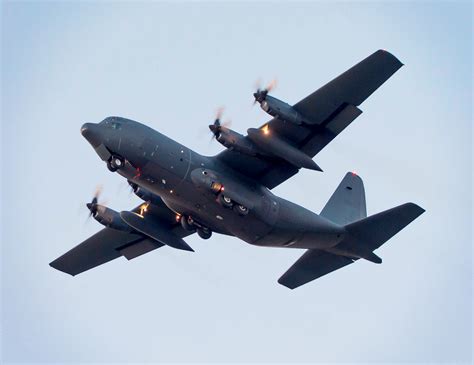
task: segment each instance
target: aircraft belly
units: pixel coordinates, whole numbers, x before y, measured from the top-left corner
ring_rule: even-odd
[[[279,206],[277,220],[273,225],[273,229],[266,235],[253,244],[264,246],[277,247],[309,248],[320,249],[336,246],[343,238],[345,233],[344,228],[335,224],[300,206],[280,198],[276,198]]]
[[[231,209],[226,208],[217,202],[215,196],[203,193],[200,191],[194,190],[190,186],[188,191],[189,197],[181,195],[172,197],[168,196],[163,199],[166,205],[171,209],[181,214],[190,215],[199,223],[209,228],[214,232],[236,236],[249,243],[256,241],[268,233],[271,229],[271,225],[261,219],[254,211],[250,211],[248,215],[242,216]]]
[[[217,202],[217,195],[204,187],[192,181],[192,173],[199,169],[199,176],[205,162],[180,145],[164,148],[154,143],[153,139],[145,138],[140,147],[142,157],[140,169],[131,171],[128,178],[134,182],[148,189],[161,197],[166,205],[172,210],[182,215],[190,215],[199,223],[218,233],[233,235],[249,243],[254,243],[268,236],[278,222],[280,205],[279,199],[265,189],[260,189],[248,184],[233,177],[221,174],[227,188],[234,186],[238,196],[243,198],[240,204],[247,203],[251,208],[248,215],[242,216],[233,210],[225,207]],[[279,244],[283,244],[294,236],[278,234],[278,239],[272,237],[271,242],[277,240]]]

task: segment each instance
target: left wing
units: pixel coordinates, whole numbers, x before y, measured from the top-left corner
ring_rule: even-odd
[[[295,110],[303,115],[310,121],[306,124],[298,125],[275,118],[267,123],[270,133],[279,137],[311,157],[317,154],[362,113],[358,106],[397,71],[403,65],[398,59],[388,52],[380,50],[374,53],[293,106]],[[218,160],[235,170],[271,189],[289,178],[298,172],[298,168],[280,159],[261,156],[253,156],[242,154],[233,150],[226,150],[216,156]]]
[[[69,274],[73,276],[105,263],[121,256],[123,256],[129,260],[163,246],[164,244],[153,239],[139,232],[130,233],[109,228],[104,228],[69,251],[50,263],[51,267]],[[160,204],[149,205],[146,215],[150,219],[156,219],[163,228],[167,230],[167,234],[180,238],[188,236],[191,232],[184,230],[178,222],[176,222],[175,215],[162,201]],[[137,213],[140,209],[141,205],[131,211]]]

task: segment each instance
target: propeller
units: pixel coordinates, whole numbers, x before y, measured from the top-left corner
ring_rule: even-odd
[[[96,188],[93,198],[90,203],[87,203],[86,205],[89,210],[89,214],[88,218],[96,214],[97,210],[98,202],[98,200],[102,192],[102,185],[98,185]]]
[[[221,123],[221,119],[223,112],[224,108],[220,107],[217,111],[216,116],[214,123],[209,125],[209,128],[213,135],[211,139],[211,141],[215,138],[219,138],[223,128],[227,128],[231,126],[231,121],[229,120],[223,123]]]
[[[256,83],[255,88],[256,86],[256,91],[253,95],[255,99],[253,104],[255,105],[257,102],[262,103],[265,99],[268,93],[275,88],[277,84],[277,80],[273,79],[264,89],[261,89],[261,81],[259,78]]]

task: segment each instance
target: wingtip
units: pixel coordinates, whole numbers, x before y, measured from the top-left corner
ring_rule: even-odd
[[[54,269],[64,273],[67,274],[68,274],[74,277],[76,275],[72,273],[67,271],[64,267],[61,267],[57,261],[59,260],[57,259],[49,263],[49,266]]]
[[[416,212],[417,216],[418,216],[426,212],[426,210],[420,206],[415,203],[411,202],[407,203],[407,205],[408,205]]]
[[[57,259],[49,263],[49,266],[57,270],[60,270],[57,264]]]
[[[284,281],[284,276],[283,276],[281,277],[276,281],[279,283],[279,284],[291,290],[295,289],[298,286],[293,286],[287,282]]]
[[[388,51],[384,49],[379,49],[376,53],[387,56],[393,60],[397,65],[398,63],[398,68],[400,68],[405,65],[395,56],[395,55]]]

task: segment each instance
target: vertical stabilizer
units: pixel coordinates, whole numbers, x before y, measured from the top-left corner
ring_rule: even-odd
[[[344,225],[360,220],[367,217],[365,195],[364,187],[362,179],[354,173],[348,172],[343,179],[323,209],[320,214],[322,216],[337,224]]]

